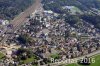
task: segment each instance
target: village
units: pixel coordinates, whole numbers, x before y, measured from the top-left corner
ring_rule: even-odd
[[[16,63],[12,57],[12,56],[16,56],[15,53],[18,49],[19,48],[31,48],[34,54],[40,58],[38,59],[42,59],[40,65],[47,64],[48,62],[46,61],[51,60],[48,58],[61,58],[59,59],[68,58],[73,58],[88,54],[100,49],[100,30],[96,28],[92,25],[88,23],[84,22],[77,24],[73,27],[62,18],[58,18],[59,14],[52,12],[54,11],[38,10],[40,11],[36,11],[36,13],[32,13],[28,18],[28,20],[25,24],[20,27],[20,29],[16,30],[13,32],[7,33],[3,33],[8,29],[13,30],[13,27],[10,23],[9,25],[9,21],[5,20],[0,20],[0,26],[3,28],[2,29],[0,27],[0,40],[6,35],[10,35],[6,42],[3,43],[5,44],[1,44],[0,48],[1,52],[3,52],[7,57],[8,55],[8,62],[7,60],[3,60],[4,63],[1,64],[2,66],[9,65],[10,62],[11,63],[17,65],[18,65],[19,62],[17,60]],[[31,63],[32,62],[28,63],[25,65],[27,66],[27,64],[32,65]],[[4,28],[2,27],[7,27],[5,28]],[[8,63],[6,63],[7,61]]]

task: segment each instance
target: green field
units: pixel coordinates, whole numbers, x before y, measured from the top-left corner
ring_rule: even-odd
[[[77,65],[73,63],[74,64],[64,65],[67,66],[77,66]]]
[[[59,58],[59,54],[51,54],[51,58],[58,59]]]
[[[91,57],[95,59],[95,63],[91,63],[91,64],[87,66],[100,66],[100,54],[98,55]],[[74,64],[64,65],[65,66],[85,66],[83,65],[75,64],[74,62]]]
[[[4,56],[4,54],[0,52],[0,61]]]
[[[95,58],[95,63],[93,63],[89,66],[100,66],[100,55],[95,56],[92,58]]]
[[[36,59],[36,57],[32,56],[34,57],[28,58],[25,60],[21,60],[19,61],[23,64],[26,64],[32,62],[34,62]]]

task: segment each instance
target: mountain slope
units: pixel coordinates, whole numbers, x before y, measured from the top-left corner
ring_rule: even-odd
[[[95,27],[100,29],[100,18],[99,20],[100,16],[100,0],[42,0],[42,2],[44,6],[43,6],[45,10],[51,10],[57,13],[62,14],[66,14],[66,16],[69,15],[75,15],[81,19],[82,19],[87,22],[93,24]],[[72,14],[73,13],[75,14]]]
[[[3,19],[13,19],[15,16],[16,15],[23,11],[32,4],[34,0],[0,0],[0,18]]]

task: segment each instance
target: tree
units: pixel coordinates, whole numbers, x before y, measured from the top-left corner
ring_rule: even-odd
[[[32,38],[27,34],[22,34],[24,35],[20,35],[17,39],[21,44],[30,44],[30,45],[36,41],[32,40],[34,39]]]

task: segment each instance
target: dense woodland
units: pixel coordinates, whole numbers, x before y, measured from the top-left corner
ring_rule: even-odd
[[[65,20],[67,21],[67,22],[73,25],[74,24],[80,21],[80,19],[84,19],[83,20],[92,24],[96,26],[95,27],[100,29],[100,15],[95,14],[91,13],[91,14],[85,12],[90,12],[91,9],[91,12],[93,8],[100,10],[100,0],[43,0],[42,2],[44,6],[43,5],[44,9],[49,10],[51,10],[57,13],[63,14],[67,14],[65,18],[66,19],[70,19],[70,17],[72,21]],[[84,13],[80,15],[79,14],[75,15],[68,15],[70,14],[66,11],[68,10],[63,10],[62,7],[64,6],[74,6],[80,9],[80,10]]]
[[[0,18],[3,19],[8,19],[8,20],[12,19],[17,15],[22,12],[34,2],[34,0],[0,0]]]
[[[68,6],[72,5],[77,7],[82,10],[87,10],[92,8],[96,8],[100,9],[100,0],[43,0],[42,2],[44,5],[45,10],[46,9],[50,9],[55,10],[61,7],[62,6]],[[56,9],[54,8],[57,7]],[[52,7],[53,6],[55,7]]]

